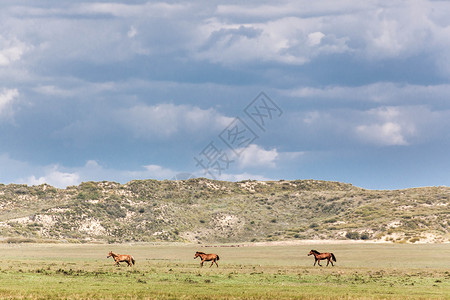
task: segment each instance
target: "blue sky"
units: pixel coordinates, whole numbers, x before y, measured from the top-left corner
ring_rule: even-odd
[[[48,184],[63,187],[86,181],[111,180],[124,183],[134,179],[170,179],[181,173],[232,181],[250,179],[264,180],[317,179],[340,181],[371,189],[393,189],[424,186],[450,185],[450,18],[450,3],[443,1],[264,1],[194,1],[149,2],[145,1],[10,1],[0,3],[0,183]]]

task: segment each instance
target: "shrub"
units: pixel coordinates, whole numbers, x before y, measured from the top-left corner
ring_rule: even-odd
[[[334,223],[338,220],[336,218],[332,218],[330,219],[324,220],[324,223]]]
[[[367,233],[363,233],[360,235],[360,239],[362,240],[366,240],[370,239],[370,235]]]
[[[34,239],[28,238],[15,237],[11,237],[6,240],[6,242],[10,244],[27,243],[35,243],[36,241]]]
[[[353,239],[356,240],[360,238],[360,234],[357,232],[350,231],[346,233],[345,237],[349,239]]]
[[[420,241],[420,237],[413,237],[415,238],[411,238],[409,241],[409,242],[414,243]]]

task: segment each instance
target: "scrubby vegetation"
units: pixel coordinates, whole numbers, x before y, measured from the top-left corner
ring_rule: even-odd
[[[123,185],[113,182],[88,182],[65,189],[57,189],[48,185],[30,186],[13,184],[0,186],[0,236],[5,241],[37,241],[62,240],[84,242],[100,240],[112,243],[131,241],[168,241],[223,242],[265,241],[300,239],[343,239],[364,240],[375,239],[400,243],[437,242],[448,240],[450,227],[450,187],[432,187],[390,191],[377,191],[361,189],[345,183],[310,180],[260,182],[256,181],[228,182],[197,178],[183,181],[136,180]]]

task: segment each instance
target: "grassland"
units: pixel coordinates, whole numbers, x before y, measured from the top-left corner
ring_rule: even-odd
[[[25,299],[312,299],[450,299],[450,244],[424,244],[420,245],[360,243],[355,244],[275,245],[232,247],[203,247],[191,244],[134,244],[0,244],[0,298]],[[337,256],[336,267],[313,267],[314,258],[306,256],[311,248],[316,248],[320,251],[331,251]],[[219,268],[199,268],[199,261],[192,258],[196,250],[220,254]],[[119,253],[131,253],[138,263],[132,268],[113,266],[113,261],[105,257],[110,249]]]

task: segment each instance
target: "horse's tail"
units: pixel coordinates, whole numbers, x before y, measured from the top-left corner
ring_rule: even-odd
[[[218,261],[220,259],[218,254],[217,256],[216,254],[217,260]]]
[[[133,265],[135,264],[135,260],[131,255],[131,261]]]
[[[331,253],[332,260],[335,262],[336,262],[336,259],[333,253]]]

